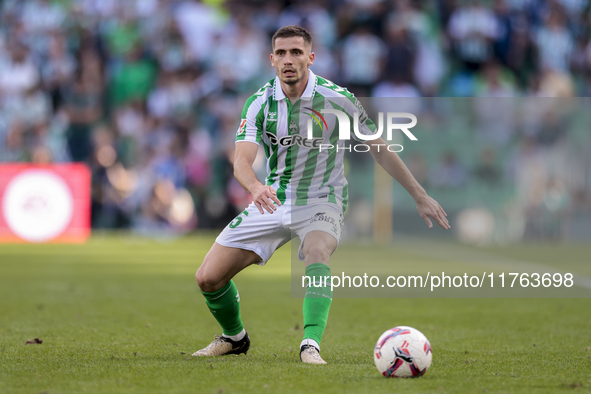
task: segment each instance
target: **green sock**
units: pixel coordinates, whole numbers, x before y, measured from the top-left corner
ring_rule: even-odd
[[[202,292],[206,300],[206,303],[212,313],[222,328],[224,335],[237,335],[244,329],[240,314],[240,300],[238,292],[234,283],[231,279],[224,287],[214,292]]]
[[[313,339],[320,345],[322,336],[327,324],[327,320],[332,300],[332,290],[330,284],[331,271],[328,265],[320,263],[314,263],[306,268],[305,274],[312,280],[306,291],[303,303],[304,333],[303,339]],[[313,284],[319,285],[321,284],[326,286],[317,287]]]

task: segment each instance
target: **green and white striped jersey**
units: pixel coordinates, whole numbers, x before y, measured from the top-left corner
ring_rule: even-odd
[[[337,116],[330,114],[321,115],[321,109],[335,109],[345,112],[349,117],[351,126],[350,138],[357,139],[352,126],[355,112],[360,113],[359,132],[365,135],[372,135],[375,131],[375,125],[367,116],[358,100],[348,91],[323,78],[317,76],[309,69],[308,84],[301,98],[292,104],[283,92],[278,77],[268,82],[246,101],[236,137],[236,143],[246,141],[263,145],[267,161],[267,173],[266,184],[276,189],[278,198],[283,204],[304,205],[320,202],[330,202],[338,205],[345,211],[348,202],[347,183],[343,165],[345,141],[339,139],[339,130]],[[313,119],[313,138],[324,138],[323,143],[333,145],[332,149],[311,147],[307,139],[308,119]]]

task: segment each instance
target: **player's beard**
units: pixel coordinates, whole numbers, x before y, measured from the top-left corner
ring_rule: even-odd
[[[280,76],[281,81],[286,84],[289,85],[294,85],[300,82],[303,78],[305,74],[306,73],[302,73],[302,74],[299,78],[291,79],[285,79]],[[289,77],[292,78],[294,77]]]
[[[298,83],[302,80],[303,77],[299,77],[301,78],[290,80],[283,80],[284,83],[288,85],[294,85]]]

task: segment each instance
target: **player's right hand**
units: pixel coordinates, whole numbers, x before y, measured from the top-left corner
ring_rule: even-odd
[[[281,204],[279,200],[276,196],[276,191],[273,187],[264,185],[262,184],[252,191],[253,202],[258,209],[261,214],[264,214],[264,210],[272,214]],[[276,206],[272,203],[274,202],[278,205]]]

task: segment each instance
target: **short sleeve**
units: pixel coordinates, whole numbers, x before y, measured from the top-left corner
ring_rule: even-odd
[[[350,99],[350,103],[349,108],[347,112],[353,117],[356,111],[359,115],[359,133],[363,135],[367,135],[369,136],[374,135],[376,131],[376,127],[373,121],[369,117],[366,110],[364,109],[362,105],[356,97],[352,96]],[[352,138],[359,142],[363,142],[367,141],[359,138],[355,133],[353,128],[354,126],[352,123],[350,133]]]
[[[259,96],[253,96],[247,100],[243,109],[239,126],[236,135],[236,142],[245,141],[252,142],[258,144],[260,143],[262,134],[263,126],[264,110],[263,99]]]

